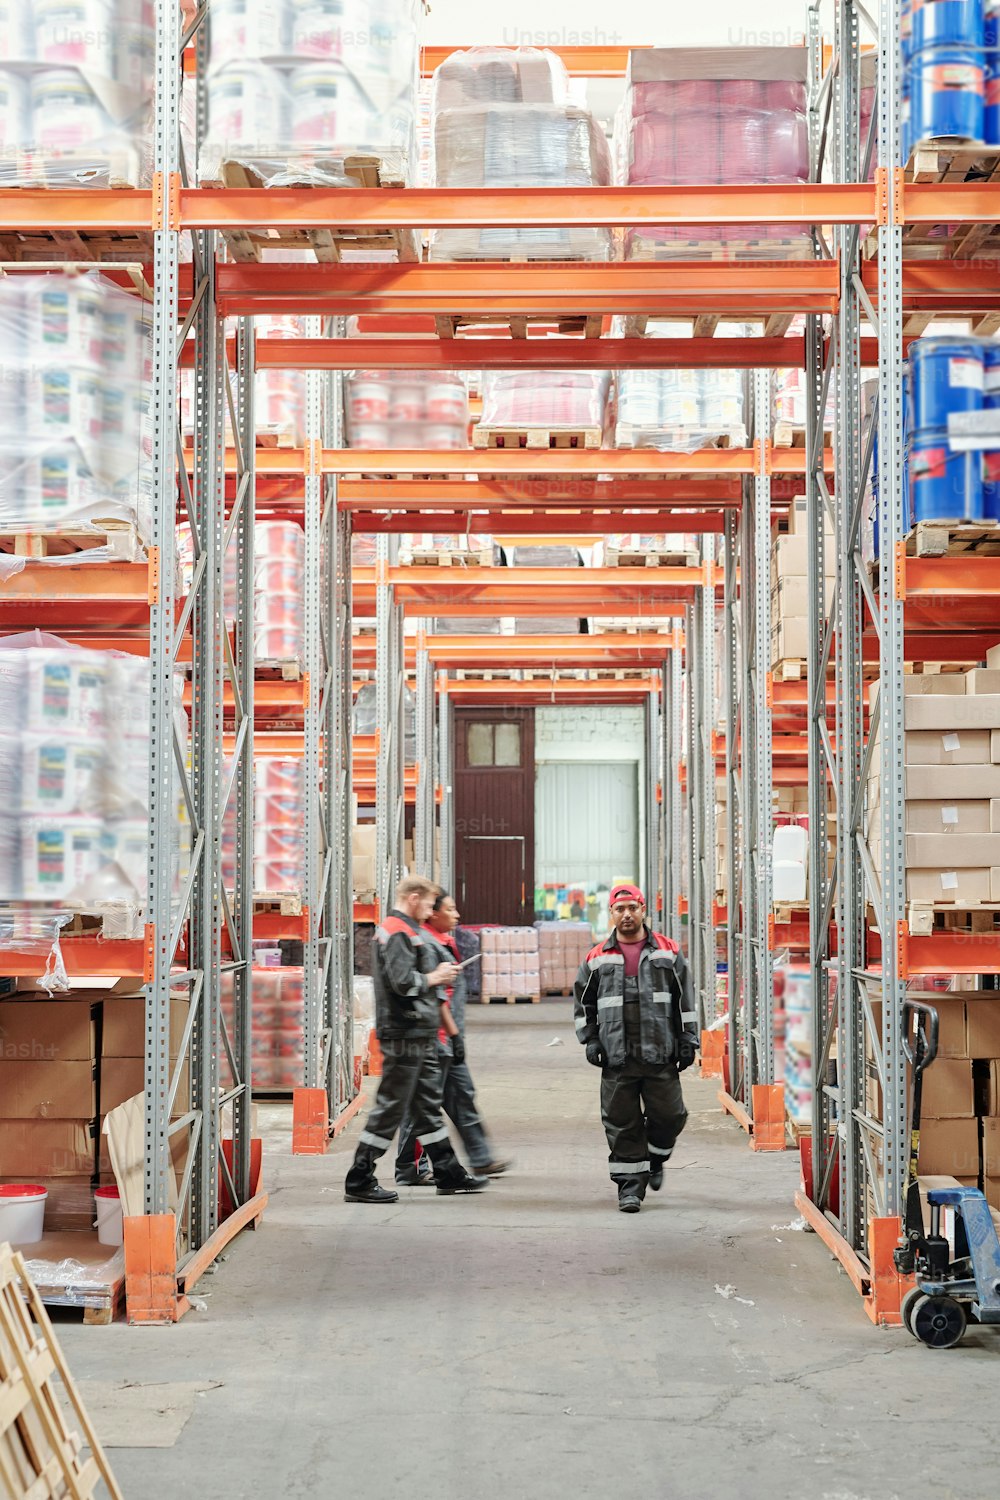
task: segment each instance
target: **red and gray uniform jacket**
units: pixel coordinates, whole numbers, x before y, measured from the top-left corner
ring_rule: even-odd
[[[426,975],[435,969],[440,961],[439,951],[419,924],[394,908],[376,930],[373,948],[373,975],[376,1009],[376,1033],[380,1041],[435,1037],[440,1023],[441,994],[437,987],[428,987]]]
[[[637,984],[641,1043],[638,1056],[643,1062],[659,1066],[677,1056],[679,1035],[686,1033],[697,1046],[699,1039],[698,1021],[687,964],[675,941],[646,929],[647,943],[640,956]],[[617,933],[613,931],[605,943],[594,946],[581,965],[574,983],[575,1021],[578,1040],[584,1045],[599,1039],[609,1068],[623,1067],[630,1055],[635,1061],[635,1050],[626,1047],[624,957],[618,944]]]

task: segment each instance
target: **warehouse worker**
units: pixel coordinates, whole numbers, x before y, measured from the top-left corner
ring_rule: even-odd
[[[583,961],[574,984],[576,1030],[590,1063],[602,1069],[601,1110],[610,1153],[610,1175],[618,1190],[619,1210],[632,1214],[639,1211],[648,1185],[656,1192],[662,1187],[664,1167],[687,1120],[679,1076],[694,1060],[699,1041],[688,968],[676,942],[651,931],[645,920],[645,900],[637,886],[619,883],[610,891],[610,911],[613,929],[607,941],[594,947]]]
[[[464,973],[460,968],[452,984],[445,993],[457,1034],[450,1036],[439,1030],[439,1059],[444,1075],[443,1105],[445,1113],[458,1132],[468,1155],[472,1172],[478,1176],[501,1176],[511,1164],[495,1157],[482,1121],[476,1108],[474,1083],[466,1061],[464,1033],[467,987]],[[431,941],[438,946],[443,961],[459,965],[459,951],[453,934],[461,917],[451,895],[439,889],[424,929]],[[416,1132],[408,1120],[400,1130],[400,1144],[396,1162],[396,1182],[407,1185],[428,1185],[432,1174],[415,1161]]]
[[[438,1194],[477,1192],[488,1185],[488,1179],[468,1175],[454,1154],[442,1116],[443,1075],[437,1060],[438,1028],[443,1025],[449,1033],[458,1032],[437,987],[452,984],[459,970],[453,963],[439,961],[440,951],[421,928],[432,909],[438,887],[425,878],[408,877],[397,887],[396,904],[376,931],[373,947],[373,973],[376,1007],[376,1033],[383,1052],[383,1072],[375,1104],[367,1120],[345,1183],[345,1199],[350,1202],[387,1203],[398,1201],[398,1193],[378,1186],[374,1164],[388,1149],[408,1110],[412,1112],[418,1140],[433,1164]]]

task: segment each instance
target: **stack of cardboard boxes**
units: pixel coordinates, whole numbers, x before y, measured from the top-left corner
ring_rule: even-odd
[[[806,676],[806,661],[809,653],[808,598],[809,538],[807,534],[805,500],[797,499],[789,508],[788,531],[775,537],[772,552],[771,604],[771,669],[783,668],[783,675],[793,679]],[[830,605],[836,574],[836,555],[833,534],[827,521],[825,532],[824,568],[826,583],[826,605]]]
[[[369,824],[355,824],[352,833],[352,862],[353,892],[356,899],[373,897],[376,887],[376,834],[375,823]]]
[[[967,907],[1000,902],[1000,668],[945,675],[912,675],[904,678],[906,899],[916,905]],[[882,788],[879,746],[876,742],[868,785],[867,839],[877,865],[881,857]],[[877,700],[878,684],[869,689],[872,708]]]
[[[102,1127],[107,1113],[144,1089],[145,1003],[143,995],[95,989],[56,999],[31,990],[0,1001],[0,1182],[37,1183],[47,1188],[45,1231],[91,1231],[94,1219],[93,1187],[114,1180]],[[171,1001],[171,1070],[176,1060],[188,1011],[187,999]],[[190,1081],[185,1067],[174,1104],[175,1117],[190,1109]]]
[[[491,999],[511,999],[519,997],[540,999],[539,939],[536,928],[501,927],[497,928],[484,928],[481,933],[481,997],[485,1004]]]
[[[593,945],[593,932],[588,922],[554,921],[537,923],[540,984],[542,993],[570,995],[580,965]]]

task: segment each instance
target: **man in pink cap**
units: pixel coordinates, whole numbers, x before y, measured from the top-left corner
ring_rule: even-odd
[[[610,1176],[617,1187],[619,1210],[630,1213],[639,1212],[648,1185],[656,1192],[662,1187],[664,1167],[687,1120],[679,1076],[694,1061],[699,1041],[698,1022],[687,965],[676,943],[647,926],[644,895],[636,886],[624,882],[611,888],[610,907],[613,930],[605,942],[595,946],[583,961],[574,984],[576,1032],[590,1063],[602,1069],[601,1111],[608,1142]]]

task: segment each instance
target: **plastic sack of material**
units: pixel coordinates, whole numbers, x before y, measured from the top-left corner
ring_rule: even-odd
[[[611,156],[605,135],[589,111],[568,104],[565,72],[550,54],[529,49],[476,49],[447,59],[435,75],[434,140],[435,184],[442,187],[582,187],[610,185],[612,178]],[[586,227],[557,229],[499,228],[437,231],[430,239],[430,259],[611,259],[613,239],[607,230]]]
[[[262,521],[255,524],[255,579],[254,590],[255,658],[258,663],[304,662],[305,535],[302,527],[293,521]]]
[[[533,104],[562,105],[569,103],[569,77],[559,56],[551,51],[532,48],[477,47],[451,54],[437,69],[433,77],[432,106],[435,114],[468,106]]]
[[[466,382],[460,375],[447,371],[351,371],[344,383],[345,417],[348,447],[362,449],[426,449],[438,451],[465,449],[469,446],[469,402]]]
[[[506,371],[483,372],[481,428],[573,430],[595,428],[603,434],[610,383],[608,372],[588,371]]]
[[[423,10],[418,0],[212,0],[210,59],[207,81],[208,133],[200,158],[201,179],[237,185],[250,174],[264,186],[409,184],[414,169],[419,61],[418,24]]]
[[[353,712],[353,734],[359,736],[374,736],[377,730],[376,713],[376,683],[370,682],[361,685],[355,698]],[[408,686],[404,691],[404,747],[405,763],[409,765],[416,763],[416,697]]]
[[[726,442],[736,447],[746,443],[744,380],[740,370],[649,370],[619,371],[616,382],[617,404],[614,445],[618,448],[651,448],[663,451],[689,451]]]
[[[497,635],[502,634],[500,618],[476,617],[440,617],[433,620],[433,633],[443,635]]]
[[[145,305],[99,275],[28,274],[0,278],[0,530],[51,534],[108,533],[128,522],[148,540],[151,513],[152,453],[149,405],[152,353],[151,332]]]
[[[579,551],[571,546],[522,546],[511,549],[507,558],[510,567],[552,568],[579,568],[583,566],[583,559]],[[514,621],[514,632],[519,635],[554,634],[575,634],[584,632],[584,620],[568,617],[517,617]]]
[[[151,134],[155,44],[155,6],[152,0],[0,0],[0,187],[136,187],[149,183],[152,163]]]
[[[615,152],[625,184],[639,186],[805,182],[809,175],[806,93],[806,60],[803,48],[643,49],[630,53],[626,106],[617,123],[624,136]],[[811,238],[803,226],[779,225],[750,226],[641,226],[628,231],[624,240],[627,259],[747,258],[764,259],[811,255]]]

